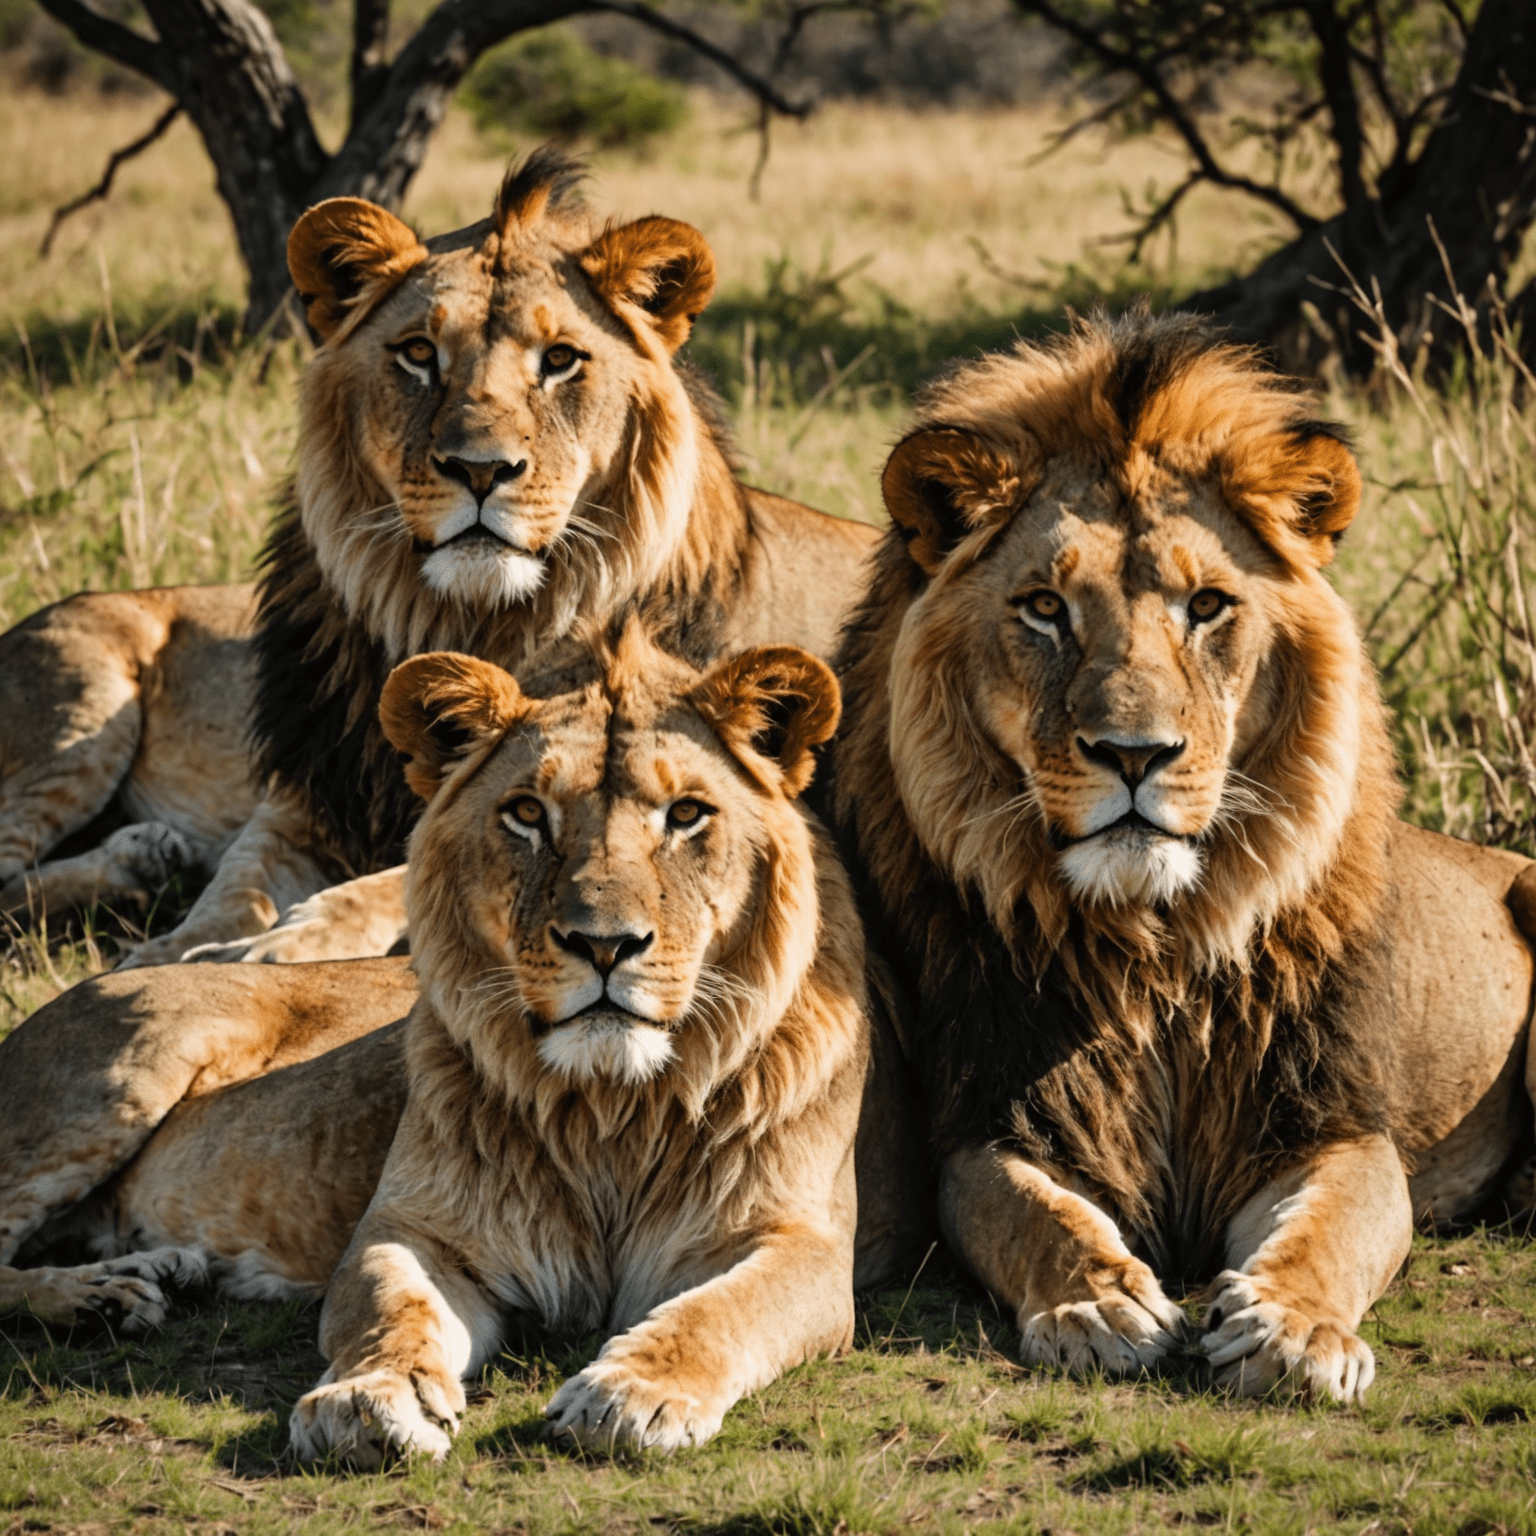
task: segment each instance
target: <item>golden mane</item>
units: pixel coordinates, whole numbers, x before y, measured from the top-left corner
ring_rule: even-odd
[[[1349,612],[1319,571],[1358,500],[1358,473],[1336,430],[1316,420],[1302,391],[1194,318],[1076,318],[1069,334],[959,367],[924,391],[912,433],[894,452],[884,488],[897,524],[880,548],[872,588],[848,628],[838,667],[846,701],[831,794],[888,923],[915,960],[941,1144],[1017,1131],[1018,1120],[986,1085],[985,1049],[967,1062],[962,1012],[1006,971],[1020,1021],[1033,1018],[1032,1072],[1068,1163],[1100,1167],[1111,1199],[1138,1225],[1168,1146],[1153,1122],[1178,1112],[1143,1083],[1139,1102],[1116,1102],[1149,1067],[1120,1054],[1188,1052],[1237,1085],[1258,1072],[1283,1017],[1292,1049],[1316,1063],[1335,1047],[1317,1034],[1318,998],[1370,948],[1386,891],[1386,841],[1398,794],[1389,740],[1373,676]],[[946,590],[981,568],[1046,473],[1066,460],[1130,498],[1151,464],[1210,479],[1269,554],[1282,595],[1274,646],[1258,674],[1268,717],[1201,844],[1201,883],[1168,904],[1075,903],[1061,874],[1049,827],[1019,765],[987,735],[979,702],[993,666],[960,624],[922,621]],[[1109,1052],[1092,1069],[1071,1067],[1076,1049]],[[994,1038],[995,1079],[1015,1046]],[[1225,1062],[1208,1061],[1221,1019]],[[1318,1114],[1340,1108],[1319,1091]]]

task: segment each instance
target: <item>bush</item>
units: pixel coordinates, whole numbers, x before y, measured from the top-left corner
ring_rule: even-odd
[[[542,137],[569,140],[588,138],[604,146],[637,146],[682,124],[687,115],[687,99],[680,86],[654,78],[626,60],[596,52],[572,31],[551,27],[521,36],[483,56],[465,81],[463,98],[483,132],[521,129]]]

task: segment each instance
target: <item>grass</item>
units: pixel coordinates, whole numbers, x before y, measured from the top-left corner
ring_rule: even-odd
[[[590,1458],[554,1447],[542,1437],[542,1407],[562,1379],[592,1355],[598,1340],[525,1342],[482,1374],[454,1450],[441,1468],[412,1463],[366,1477],[292,1467],[284,1453],[287,1409],[322,1370],[310,1309],[216,1303],[140,1343],[56,1335],[27,1320],[0,1328],[9,1361],[0,1371],[0,1529],[279,1530],[325,1531],[365,1523],[399,1528],[840,1535],[893,1531],[1130,1531],[1184,1527],[1260,1531],[1525,1532],[1536,1528],[1536,1250],[1523,1236],[1497,1229],[1416,1245],[1407,1274],[1365,1323],[1381,1371],[1366,1407],[1356,1411],[1233,1401],[1207,1391],[1193,1359],[1163,1377],[1130,1383],[1072,1383],[1016,1365],[1012,1329],[960,1276],[931,1267],[918,1287],[862,1297],[857,1345],[843,1360],[806,1365],[735,1408],[711,1446],[675,1457]]]
[[[446,1465],[360,1477],[295,1469],[282,1459],[288,1406],[320,1373],[312,1310],[212,1303],[140,1343],[54,1333],[27,1319],[0,1322],[0,1536],[30,1531],[127,1532],[383,1528],[853,1534],[911,1529],[1124,1532],[1155,1529],[1476,1533],[1536,1531],[1536,1250],[1525,1234],[1494,1228],[1416,1242],[1411,1266],[1366,1320],[1381,1374],[1363,1411],[1236,1403],[1204,1391],[1194,1361],[1155,1381],[1075,1383],[1017,1366],[1012,1325],[937,1259],[915,1287],[862,1298],[858,1347],[843,1361],[806,1366],[734,1410],[714,1445],[667,1461],[582,1459],[541,1439],[541,1406],[597,1341],[529,1341],[487,1371]],[[755,481],[851,517],[879,520],[877,473],[915,385],[945,360],[1060,324],[1060,304],[1147,287],[1168,296],[1248,259],[1274,232],[1244,204],[1192,197],[1175,246],[1128,274],[1092,243],[1123,226],[1120,188],[1173,174],[1165,146],[1150,138],[1108,160],[1085,136],[1052,161],[1030,163],[1057,119],[1049,110],[936,115],[840,106],[776,135],[758,203],[744,192],[757,148],[718,105],[698,99],[688,128],[639,154],[602,152],[595,195],[603,211],[674,213],[704,228],[719,255],[723,284],[690,349],[724,388]],[[184,122],[122,175],[111,200],[67,224],[50,263],[34,254],[50,209],[94,179],[105,149],[142,131],[156,103],[0,94],[0,304],[0,624],[78,588],[229,579],[247,572],[263,531],[269,488],[290,457],[300,346],[236,338],[241,276],[206,163]],[[1405,361],[1369,394],[1334,390],[1326,408],[1353,425],[1369,483],[1335,576],[1360,616],[1398,716],[1410,814],[1430,825],[1530,848],[1536,679],[1529,629],[1533,393],[1498,349],[1435,390]],[[0,1033],[110,958],[142,913],[86,921],[0,946]],[[502,155],[455,112],[437,138],[406,212],[430,230],[469,221],[486,208]],[[163,926],[178,909],[174,891],[147,921]]]

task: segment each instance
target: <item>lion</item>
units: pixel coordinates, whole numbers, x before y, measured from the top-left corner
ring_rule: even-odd
[[[254,590],[249,584],[220,587],[183,586],[122,593],[79,594],[33,614],[0,637],[0,913],[35,918],[100,902],[144,904],[175,874],[206,880],[255,807],[244,737],[252,693],[249,637],[254,617]]]
[[[407,895],[419,996],[401,958],[208,971],[180,965],[97,978],[45,1007],[0,1044],[0,1263],[46,1259],[70,1242],[115,1255],[79,1267],[0,1269],[0,1302],[64,1321],[88,1310],[138,1330],[164,1317],[167,1290],[213,1282],[234,1297],[326,1295],[320,1335],[332,1369],[294,1411],[292,1442],[307,1457],[332,1448],[367,1466],[392,1450],[442,1454],[465,1403],[459,1380],[493,1355],[509,1321],[614,1335],[595,1361],[563,1386],[549,1406],[553,1429],[587,1444],[674,1447],[708,1439],[733,1401],[793,1364],[851,1341],[854,1287],[883,1279],[925,1236],[903,1152],[918,1144],[881,1000],[867,991],[864,941],[850,886],[828,836],[798,799],[839,713],[838,688],[827,665],[796,647],[754,647],[699,672],[630,628],[590,664],[525,682],[468,655],[429,653],[402,664],[382,692],[384,726],[426,808],[412,837]]]
[[[737,479],[717,400],[674,356],[714,291],[715,261],[701,234],[662,216],[597,226],[576,195],[579,166],[546,147],[506,176],[489,220],[424,243],[394,215],[358,198],[329,199],[306,212],[289,237],[289,266],[321,344],[303,379],[296,477],[270,537],[259,592],[253,737],[261,804],[178,929],[139,948],[126,963],[340,958],[384,953],[403,939],[400,862],[415,813],[375,714],[388,670],[412,654],[441,648],[475,654],[518,672],[561,643],[578,620],[602,624],[631,606],[645,611],[663,643],[702,663],[732,647],[783,641],[829,658],[842,617],[861,587],[876,531],[746,487]]]
[[[1501,1173],[1529,1137],[1532,863],[1403,825],[1387,722],[1355,623],[1322,573],[1359,506],[1360,474],[1341,430],[1315,419],[1303,392],[1193,317],[1075,318],[1069,334],[961,366],[929,388],[883,475],[892,524],[838,662],[846,703],[831,785],[836,820],[871,891],[868,917],[918,1001],[906,1027],[942,1161],[940,1222],[955,1253],[1016,1316],[1026,1362],[1124,1374],[1155,1366],[1183,1339],[1183,1316],[1163,1285],[1206,1282],[1200,1343],[1218,1383],[1254,1395],[1282,1383],[1315,1397],[1360,1399],[1375,1371],[1357,1325],[1406,1257],[1415,1220],[1460,1221],[1500,1191]]]

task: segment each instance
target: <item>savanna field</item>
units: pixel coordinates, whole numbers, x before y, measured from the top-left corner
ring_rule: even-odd
[[[734,1408],[715,1443],[671,1458],[587,1458],[544,1441],[542,1407],[562,1379],[592,1357],[599,1339],[528,1339],[485,1372],[448,1461],[364,1476],[294,1467],[285,1456],[288,1408],[321,1372],[313,1308],[212,1303],[139,1342],[0,1320],[0,1532],[230,1532],[359,1528],[726,1533],[1217,1530],[1478,1533],[1536,1531],[1536,1240],[1506,1223],[1416,1240],[1410,1264],[1364,1322],[1379,1376],[1363,1410],[1237,1403],[1205,1390],[1196,1358],[1158,1380],[1078,1383],[1018,1366],[1013,1323],[936,1252],[911,1285],[859,1298],[857,1346],[845,1359],[805,1366]],[[1066,108],[925,112],[833,103],[802,124],[777,125],[756,201],[747,192],[759,146],[738,109],[697,95],[685,119],[638,152],[596,151],[591,196],[602,211],[671,214],[700,226],[720,258],[721,288],[688,350],[725,394],[753,482],[849,517],[879,522],[878,472],[916,384],[945,361],[1061,324],[1063,305],[1174,297],[1262,253],[1276,232],[1254,205],[1202,190],[1136,268],[1122,266],[1123,193],[1177,174],[1168,146],[1153,136],[1113,147],[1087,134],[1039,160]],[[160,108],[140,96],[47,95],[3,83],[0,102],[0,627],[76,590],[243,578],[260,545],[272,488],[290,460],[302,343],[237,336],[243,278],[207,160],[185,121],[120,174],[111,197],[64,224],[48,261],[36,254],[52,209],[94,181],[108,149],[143,132]],[[1340,552],[1335,576],[1365,631],[1396,718],[1408,816],[1426,825],[1536,854],[1536,662],[1528,606],[1536,602],[1536,384],[1496,337],[1452,378],[1427,383],[1413,359],[1388,355],[1371,386],[1332,385],[1324,410],[1352,426],[1367,481],[1366,504]],[[0,950],[0,1033],[112,957],[142,922],[164,926],[182,899],[173,888],[150,914],[101,912],[44,936],[11,935]],[[514,142],[456,109],[435,140],[403,213],[432,233],[481,217]]]

